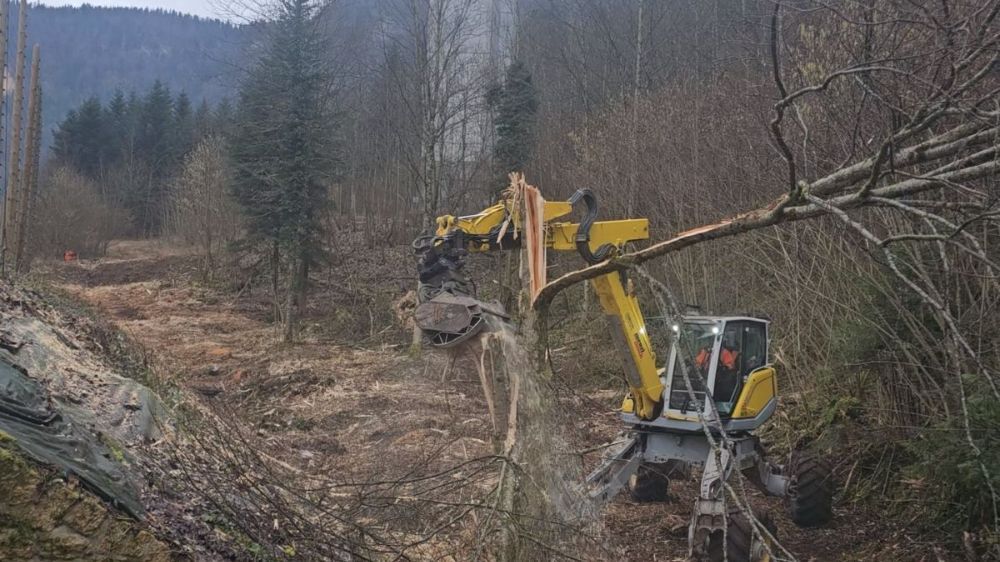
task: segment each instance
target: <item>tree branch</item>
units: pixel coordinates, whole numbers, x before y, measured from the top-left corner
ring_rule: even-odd
[[[985,163],[931,177],[913,178],[871,190],[866,196],[857,192],[832,198],[823,206],[812,204],[789,205],[790,195],[783,195],[768,206],[743,213],[716,223],[702,226],[689,230],[639,251],[624,254],[601,263],[563,275],[543,287],[533,303],[533,309],[540,310],[547,307],[558,293],[574,284],[613,272],[627,270],[649,261],[703,242],[734,236],[774,225],[817,217],[828,213],[827,207],[847,209],[881,203],[879,199],[896,199],[914,195],[953,184],[987,177],[1000,171],[1000,160],[993,160]],[[805,191],[816,198],[814,189],[810,188]]]

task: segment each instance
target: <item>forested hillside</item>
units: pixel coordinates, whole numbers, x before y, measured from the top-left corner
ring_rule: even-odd
[[[45,146],[49,146],[51,128],[71,109],[94,95],[107,102],[118,88],[126,92],[147,90],[158,79],[174,90],[187,92],[194,105],[204,100],[214,103],[233,92],[235,81],[234,65],[239,49],[239,29],[229,24],[170,12],[142,9],[96,7],[87,5],[80,7],[54,7],[32,4],[29,10],[28,42],[45,45],[42,83],[45,99]],[[17,17],[11,17],[9,23],[10,37],[16,37]],[[11,46],[8,64],[13,65],[14,50]],[[11,4],[13,14],[17,14],[16,2]]]

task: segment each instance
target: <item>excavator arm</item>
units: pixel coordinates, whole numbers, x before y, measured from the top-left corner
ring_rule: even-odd
[[[475,285],[461,274],[467,254],[517,249],[524,238],[521,234],[524,226],[519,206],[510,198],[474,215],[457,217],[449,215],[438,217],[435,235],[418,238],[413,244],[420,258],[420,305],[416,314],[417,323],[433,344],[446,347],[466,341],[484,328],[483,314],[505,316],[499,305],[487,305],[476,299]],[[661,414],[663,390],[645,321],[632,284],[623,272],[614,272],[592,279],[593,286],[611,326],[611,333],[624,364],[624,371],[636,415],[645,420],[654,419]],[[628,242],[649,239],[649,219],[597,221],[597,201],[589,190],[579,190],[570,200],[562,202],[544,202],[543,215],[545,247],[555,251],[577,251],[589,265],[614,257]],[[577,223],[565,220],[581,202],[585,207],[585,216]]]

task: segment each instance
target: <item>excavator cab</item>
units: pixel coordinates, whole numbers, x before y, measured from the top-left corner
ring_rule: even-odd
[[[624,401],[622,415],[626,422],[679,431],[700,431],[702,426],[699,414],[707,420],[717,413],[727,430],[749,431],[757,428],[769,418],[776,406],[777,388],[775,370],[768,362],[768,320],[749,316],[687,316],[682,323],[670,326],[673,335],[665,368],[660,371],[664,389],[664,407],[660,416],[653,420],[637,419],[630,397]]]
[[[744,417],[751,412],[748,405],[765,403],[776,395],[772,368],[767,367],[768,347],[768,321],[760,318],[740,317],[687,317],[682,325],[671,326],[675,335],[666,375],[668,404],[665,413],[685,417],[701,408],[705,412],[712,412],[706,400],[709,396],[721,418]],[[769,387],[761,387],[756,372],[767,371]],[[695,392],[688,392],[688,380]],[[749,390],[744,397],[744,390]]]

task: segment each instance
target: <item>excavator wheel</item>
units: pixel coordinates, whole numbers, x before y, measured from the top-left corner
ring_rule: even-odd
[[[831,467],[826,461],[815,454],[803,451],[794,452],[787,468],[787,473],[790,478],[787,495],[788,502],[787,509],[790,519],[800,527],[813,527],[822,525],[830,521],[833,515],[832,508],[834,489]]]
[[[666,502],[668,497],[669,482],[667,464],[642,464],[634,475],[629,478],[628,487],[632,500],[638,503],[645,503]]]
[[[755,534],[753,526],[749,519],[738,509],[731,509],[728,516],[728,529],[725,535],[720,531],[715,531],[709,540],[707,558],[708,562],[721,562],[725,560],[732,562],[765,562],[771,560],[765,545],[765,538]],[[772,536],[777,537],[777,527],[769,513],[754,514]]]

